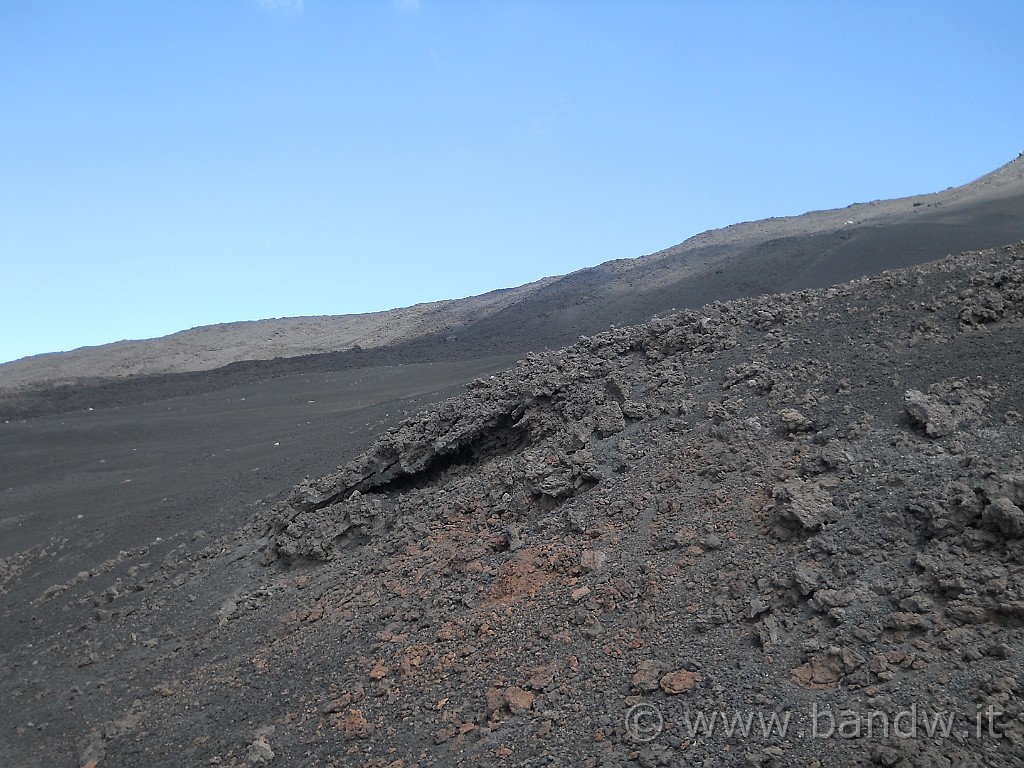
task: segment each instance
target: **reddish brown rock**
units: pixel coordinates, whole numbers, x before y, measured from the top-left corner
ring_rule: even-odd
[[[835,687],[844,674],[844,665],[841,657],[833,654],[822,654],[814,657],[806,663],[792,670],[791,675],[791,680],[802,687],[813,688],[828,688]]]
[[[374,726],[366,719],[361,710],[357,709],[349,709],[344,719],[339,722],[339,728],[343,731],[345,740],[363,739],[370,738],[374,733]]]
[[[686,670],[677,670],[665,674],[661,679],[659,684],[661,689],[666,693],[670,695],[676,695],[684,693],[693,688],[699,680],[699,677],[695,674]]]
[[[522,714],[529,711],[532,708],[534,700],[534,694],[516,686],[513,686],[506,689],[504,696],[510,710],[514,714]]]

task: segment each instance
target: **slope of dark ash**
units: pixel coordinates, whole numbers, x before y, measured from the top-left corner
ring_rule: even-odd
[[[529,355],[512,370],[473,381],[466,393],[387,431],[368,451],[325,477],[307,480],[232,536],[194,535],[128,550],[59,584],[39,584],[29,607],[8,606],[4,623],[42,627],[42,615],[60,616],[60,630],[26,635],[2,654],[5,765],[191,765],[762,765],[1019,766],[1024,745],[1024,593],[1024,440],[1024,242],[825,289],[723,303],[597,334],[563,351]],[[0,586],[16,586],[39,558],[62,557],[68,543],[3,559]],[[715,715],[752,719],[749,735],[693,732]],[[788,728],[761,728],[774,713]]]
[[[703,307],[708,302],[828,286],[890,269],[929,262],[953,253],[994,247],[1024,239],[1024,155],[968,184],[927,195],[850,205],[845,208],[738,224],[700,234],[674,247],[634,259],[620,259],[565,275],[478,296],[362,315],[268,320],[203,327],[157,339],[121,342],[0,364],[0,419],[74,410],[85,399],[138,403],[141,397],[172,396],[298,371],[337,370],[381,364],[458,360],[563,347],[613,324],[639,324],[662,312]]]

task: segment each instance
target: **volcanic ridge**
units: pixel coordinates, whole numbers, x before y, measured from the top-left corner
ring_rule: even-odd
[[[1024,766],[1024,456],[1024,324],[1024,155],[968,185],[943,192],[726,227],[664,251],[480,296],[367,315],[272,320],[215,327],[0,364],[0,764],[14,766],[504,766],[751,765]]]
[[[472,380],[465,392],[393,425],[352,461],[254,505],[239,530],[218,536],[197,530],[132,548],[56,584],[37,584],[28,604],[5,607],[9,640],[2,655],[5,765],[263,765],[400,767],[438,765],[754,765],[1019,766],[1024,752],[1024,415],[1024,242],[882,273],[832,287],[718,302],[586,336],[565,349],[529,353],[511,368]],[[76,543],[58,535],[50,544],[3,559],[0,590],[21,583],[43,560],[66,557]],[[50,615],[66,629],[41,633]]]

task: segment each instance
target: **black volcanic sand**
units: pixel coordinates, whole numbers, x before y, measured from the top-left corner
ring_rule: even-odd
[[[465,380],[507,367],[515,358],[498,357],[451,364],[416,364],[285,375],[202,393],[128,406],[106,406],[96,397],[96,408],[0,424],[0,554],[5,570],[0,571],[5,643],[39,633],[39,627],[9,621],[24,610],[32,594],[129,550],[203,529],[211,535],[233,530],[253,513],[253,509],[281,495],[283,479],[325,473],[363,449],[381,430],[434,402],[461,391]]]
[[[195,395],[205,395],[243,387],[288,388],[289,382],[312,376],[331,382],[339,375],[346,380],[377,381],[382,372],[407,366],[412,370],[424,370],[423,381],[437,380],[447,385],[463,372],[487,369],[498,361],[511,361],[529,348],[509,344],[489,343],[486,348],[466,349],[430,336],[377,348],[341,351],[268,360],[243,360],[211,370],[118,377],[92,377],[58,385],[48,381],[24,387],[0,389],[0,421],[20,421],[42,415],[65,413],[99,407],[109,409]],[[331,399],[339,407],[346,407],[345,390],[337,390]],[[384,386],[383,397],[395,395],[403,388],[396,389]],[[368,403],[369,398],[360,395],[354,402],[358,405]],[[414,368],[424,364],[435,366],[429,369]],[[414,383],[410,391],[415,393],[420,383]],[[413,376],[399,381],[418,381]],[[395,377],[385,373],[384,380]],[[288,401],[282,401],[282,405],[294,405]],[[159,346],[159,339],[152,343]]]
[[[63,578],[98,554],[85,552],[109,541],[103,555],[150,543],[151,539],[201,527],[222,531],[245,519],[244,507],[282,491],[281,479],[323,474],[364,448],[383,428],[463,389],[464,381],[505,368],[516,358],[505,356],[454,363],[429,363],[287,374],[206,392],[126,406],[103,404],[102,393],[83,387],[97,407],[51,416],[0,423],[0,532],[0,559],[47,543],[55,531],[75,541],[74,551],[46,569],[45,578]]]
[[[547,282],[500,312],[437,330],[425,324],[387,347],[230,364],[217,370],[0,388],[0,669],[0,766],[146,765],[623,765],[1020,765],[1021,574],[1013,482],[999,479],[1020,472],[1021,348],[1018,251],[967,257],[830,293],[713,307],[638,330],[606,328],[720,300],[814,287],[1024,238],[1024,181],[1019,160],[968,186],[936,195],[728,227],[643,259],[613,262]],[[681,739],[679,717],[685,706],[805,713],[812,702],[890,714],[912,703],[954,713],[968,731],[984,706],[998,706],[998,739]],[[568,351],[536,358],[393,434],[385,430],[528,354],[573,343],[582,334],[599,334]],[[654,704],[669,721],[650,742],[632,738],[623,717],[634,704]],[[911,421],[903,396],[915,387],[924,398],[909,405],[955,426],[931,437]],[[288,486],[307,479],[284,503]]]
[[[563,351],[530,355],[510,371],[492,375],[506,360],[298,374],[174,399],[10,422],[3,429],[3,677],[0,760],[12,766],[295,765],[299,766],[532,765],[794,765],[1024,765],[1024,431],[1024,245],[944,260],[831,289],[725,303],[595,335]],[[696,713],[791,715],[788,733],[690,735],[684,720]],[[954,718],[948,736],[921,730],[935,715]],[[412,415],[476,375],[465,394]],[[309,477],[285,498],[277,496],[284,476]]]

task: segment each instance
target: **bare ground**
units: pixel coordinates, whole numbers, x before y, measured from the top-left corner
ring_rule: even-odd
[[[567,350],[531,353],[594,324],[599,330],[692,290],[653,257],[608,265],[548,284],[524,301],[460,328],[355,352],[238,364],[230,368],[7,390],[0,432],[1,763],[14,766],[285,765],[1022,765],[1024,727],[1020,701],[1024,511],[1021,246],[967,254],[834,288],[715,304],[589,335]],[[975,203],[892,229],[864,221],[841,238],[777,237],[776,222],[755,223],[717,233],[723,291],[757,292],[741,280],[823,281],[838,264],[875,272],[884,259],[918,259],[910,243],[1006,235],[1023,216],[1013,179],[999,174],[943,204]],[[750,734],[701,731],[696,716],[753,719]],[[766,231],[758,247],[727,251],[742,227]],[[646,269],[629,305],[628,273]],[[561,324],[530,323],[545,306]],[[759,718],[774,715],[790,725],[765,729]],[[910,217],[934,215],[909,201]]]

